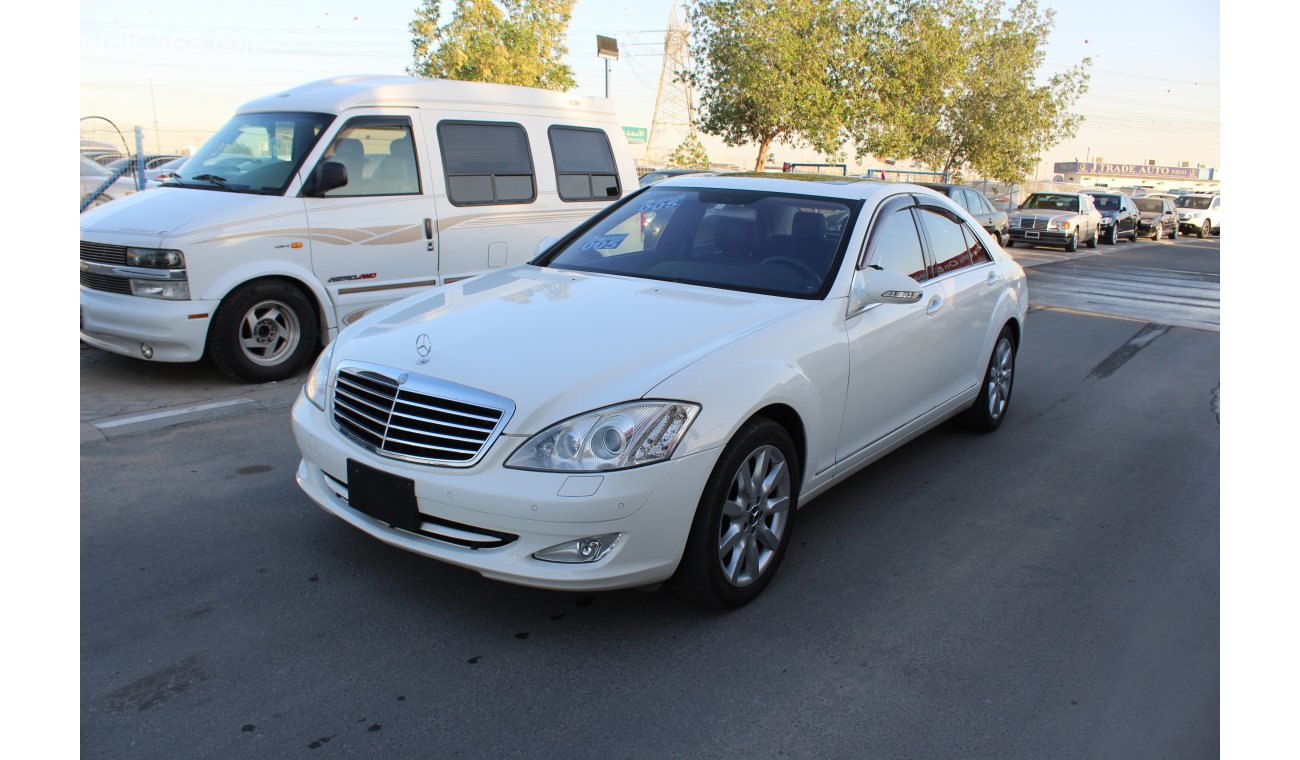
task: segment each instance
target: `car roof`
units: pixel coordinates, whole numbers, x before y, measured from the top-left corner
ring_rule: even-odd
[[[932,189],[917,184],[888,182],[839,176],[812,174],[731,173],[715,176],[689,175],[666,179],[652,186],[658,189],[666,189],[671,187],[755,190],[802,195],[811,195],[850,200],[867,200],[876,196],[910,192],[931,196],[946,197]]]

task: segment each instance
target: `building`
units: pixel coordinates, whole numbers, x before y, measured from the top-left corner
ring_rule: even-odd
[[[1219,192],[1219,180],[1216,169],[1202,166],[1190,166],[1189,162],[1184,162],[1179,166],[1156,166],[1153,161],[1136,164],[1097,162],[1058,162],[1054,164],[1054,173],[1059,177],[1058,181],[1079,184],[1085,188],[1100,187],[1130,188],[1141,187],[1157,191],[1182,188],[1202,192]]]

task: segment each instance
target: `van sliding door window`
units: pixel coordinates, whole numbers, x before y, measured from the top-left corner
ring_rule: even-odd
[[[522,126],[510,123],[441,121],[437,128],[449,199],[455,205],[519,204],[532,202],[536,197],[534,170],[526,134]]]
[[[404,117],[359,117],[351,120],[342,127],[322,160],[342,163],[347,171],[348,184],[325,193],[325,197],[346,197],[400,195],[417,195],[421,193],[417,159],[409,120]]]
[[[558,195],[564,201],[607,201],[620,197],[621,189],[612,151],[606,134],[599,129],[553,126],[548,131],[557,179]]]

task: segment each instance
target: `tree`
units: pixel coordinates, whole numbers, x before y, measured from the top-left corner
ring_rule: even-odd
[[[565,35],[575,0],[458,0],[449,24],[440,25],[440,0],[424,0],[409,26],[412,37],[413,61],[407,72],[414,76],[501,83],[564,91],[575,86],[572,69],[560,61],[567,53]]]
[[[1036,0],[1020,0],[1008,9],[1002,0],[880,0],[871,4],[864,18],[872,31],[854,64],[857,79],[869,81],[854,101],[860,117],[853,121],[859,153],[910,159],[930,168],[952,173],[966,167],[992,180],[1015,181],[1030,173],[1042,151],[1076,133],[1083,119],[1069,110],[1087,88],[1089,59],[1040,83],[1035,78],[1044,60],[1046,40],[1055,20],[1052,9],[1040,11]]]
[[[690,132],[666,159],[666,167],[671,168],[688,168],[709,169],[711,164],[707,151],[694,132]]]
[[[849,113],[840,66],[850,28],[852,0],[698,0],[687,10],[692,27],[692,69],[678,74],[691,83],[699,95],[700,118],[697,127],[706,134],[720,136],[728,146],[758,144],[755,171],[761,171],[770,148],[777,140],[794,145],[809,144],[825,155],[837,154],[844,144]]]

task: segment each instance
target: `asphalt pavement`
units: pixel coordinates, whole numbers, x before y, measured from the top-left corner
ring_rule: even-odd
[[[81,543],[82,757],[89,758],[491,757],[752,758],[1207,758],[1219,756],[1218,332],[1149,320],[1139,297],[1082,308],[1038,302],[1028,322],[1009,419],[997,433],[981,437],[950,424],[928,433],[807,506],[780,574],[756,602],[731,614],[700,610],[665,591],[570,594],[513,587],[385,546],[317,509],[293,484],[297,457],[286,406],[298,384],[270,388],[232,384],[199,365],[183,370],[84,352]],[[1103,246],[1096,254],[1049,259],[1031,270],[1031,294],[1065,265],[1105,279],[1120,267],[1217,273],[1217,247],[1177,244]],[[141,421],[129,420],[218,402],[228,406]],[[132,379],[153,399],[133,402]],[[106,434],[93,423],[128,420]]]

